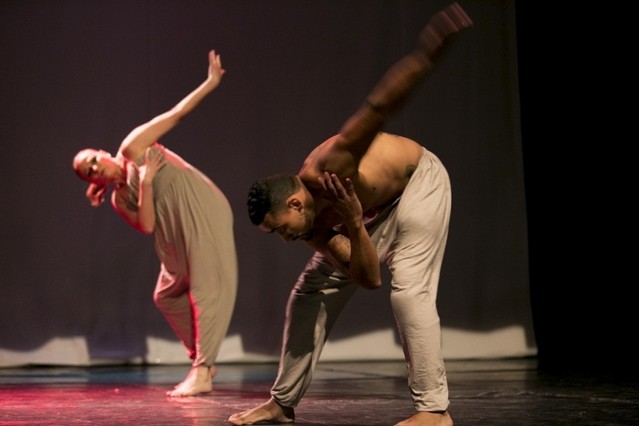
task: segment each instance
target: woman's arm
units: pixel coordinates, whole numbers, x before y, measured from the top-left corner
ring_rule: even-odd
[[[128,190],[127,185],[116,187],[111,196],[111,203],[115,211],[122,216],[122,217],[130,226],[139,231],[143,232],[138,225],[138,214],[137,210],[133,210],[127,205]]]
[[[209,52],[209,65],[207,79],[172,108],[168,111],[137,127],[131,131],[121,144],[119,152],[123,157],[130,161],[136,161],[144,155],[144,162],[139,168],[139,188],[137,209],[133,210],[127,203],[128,191],[127,186],[119,187],[113,192],[111,201],[114,208],[125,220],[132,227],[146,234],[153,233],[155,226],[155,214],[153,200],[153,189],[152,182],[155,175],[165,162],[165,157],[161,153],[151,149],[158,139],[172,129],[187,115],[210,93],[218,86],[225,71],[222,67],[221,58],[213,50]]]
[[[135,161],[144,155],[147,149],[161,137],[172,129],[187,115],[209,94],[218,86],[225,71],[222,67],[220,55],[216,54],[214,50],[209,52],[209,61],[208,76],[206,80],[171,109],[159,115],[131,131],[121,144],[120,151],[124,157],[132,161]]]
[[[160,150],[156,148],[151,147],[146,150],[144,163],[138,168],[139,178],[139,187],[137,208],[133,209],[127,200],[129,188],[125,185],[116,188],[112,196],[112,204],[114,208],[126,221],[130,225],[141,232],[147,234],[153,233],[155,226],[155,215],[153,185],[153,180],[157,172],[166,162],[166,158]]]
[[[163,153],[157,149],[147,148],[145,155],[145,163],[139,167],[139,179],[140,183],[138,197],[138,210],[137,214],[138,228],[141,232],[149,234],[153,232],[155,227],[155,216],[153,186],[153,179],[157,172],[166,162],[166,158]]]

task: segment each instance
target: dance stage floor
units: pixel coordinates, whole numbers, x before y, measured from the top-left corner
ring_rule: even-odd
[[[198,397],[168,398],[164,393],[184,378],[189,368],[185,365],[173,366],[133,366],[0,368],[0,425],[167,425],[202,426],[227,425],[228,415],[254,407],[268,399],[268,389],[276,374],[277,364],[219,364],[212,393]],[[509,360],[447,361],[452,416],[456,426],[597,425],[639,425],[639,386],[636,380],[593,375],[540,372],[535,359],[513,359]],[[327,425],[388,426],[413,414],[406,384],[405,368],[402,362],[354,362],[345,363],[321,362],[309,391],[296,410],[296,426]]]

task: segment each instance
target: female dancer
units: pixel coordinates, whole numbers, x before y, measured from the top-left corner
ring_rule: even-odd
[[[193,365],[186,378],[166,394],[170,396],[189,396],[210,392],[216,370],[214,364],[231,319],[236,296],[238,275],[232,211],[229,202],[222,192],[210,179],[179,156],[159,143],[159,139],[173,128],[218,86],[224,73],[219,55],[210,51],[207,79],[171,109],[132,130],[122,142],[115,156],[103,150],[87,148],[78,152],[73,159],[73,167],[79,177],[89,182],[86,194],[93,206],[102,205],[107,189],[112,185],[111,205],[133,228],[147,234],[153,234],[155,249],[161,264],[154,294],[155,303],[186,348]]]

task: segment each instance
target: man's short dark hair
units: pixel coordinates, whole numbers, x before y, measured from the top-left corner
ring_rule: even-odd
[[[296,192],[299,188],[300,184],[294,175],[284,174],[278,174],[261,179],[255,183],[250,187],[247,204],[249,216],[251,221],[254,225],[260,225],[264,220],[266,213],[276,214],[285,209],[288,197]]]

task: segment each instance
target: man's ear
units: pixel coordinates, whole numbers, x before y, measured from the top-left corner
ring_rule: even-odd
[[[299,198],[294,197],[290,197],[287,202],[287,207],[299,211],[301,211],[303,207],[303,204]]]

